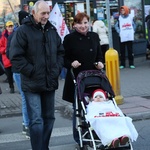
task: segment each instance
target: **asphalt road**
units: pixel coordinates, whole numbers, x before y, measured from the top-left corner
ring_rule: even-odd
[[[13,117],[9,118],[1,118],[0,121],[0,128],[2,132],[0,135],[0,150],[31,150],[30,141],[27,139],[25,137],[21,132],[22,130],[22,125],[20,124],[22,117]],[[72,122],[70,118],[67,118],[63,116],[60,112],[56,112],[55,115],[56,115],[56,119],[55,124],[50,143],[50,150],[74,150],[76,145],[72,137]],[[139,134],[138,140],[137,141],[133,143],[133,146],[134,150],[150,150],[150,142],[149,144],[150,138],[150,132],[149,128],[150,120],[141,120],[139,121],[135,121],[133,122]]]

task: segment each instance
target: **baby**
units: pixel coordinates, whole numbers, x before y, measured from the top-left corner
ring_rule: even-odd
[[[93,94],[92,98],[94,102],[102,102],[107,100],[106,97],[107,97],[105,92],[101,89],[98,89],[94,91]]]
[[[132,141],[137,139],[138,134],[132,123],[131,119],[129,117],[125,117],[121,110],[113,103],[113,101],[108,99],[106,93],[101,89],[97,89],[93,92],[92,97],[92,98],[87,107],[87,120],[90,122],[91,126],[94,130],[105,146],[107,145],[111,148],[115,148],[120,146],[118,145],[126,145],[130,138]],[[129,131],[133,130],[132,131],[132,132]],[[108,136],[107,138],[105,137]]]

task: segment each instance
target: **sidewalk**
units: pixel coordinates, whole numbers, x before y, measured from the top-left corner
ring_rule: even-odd
[[[121,95],[123,96],[124,100],[123,99],[123,104],[119,106],[125,114],[129,116],[134,120],[149,119],[150,117],[150,62],[149,60],[145,60],[145,57],[138,57],[140,58],[135,58],[135,63],[136,69],[131,69],[127,68],[120,70],[120,79]],[[0,118],[3,117],[21,115],[21,97],[16,87],[15,89],[15,93],[10,95],[9,90],[8,83],[3,83],[3,80],[7,78],[4,74],[3,76],[0,76],[0,86],[3,92],[0,96]],[[59,88],[56,92],[55,110],[61,109],[65,114],[66,115],[72,115],[72,106],[71,104],[67,102],[62,100],[62,94],[64,82],[63,80],[59,80]]]

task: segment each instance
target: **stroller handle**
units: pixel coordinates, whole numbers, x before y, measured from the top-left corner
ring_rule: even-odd
[[[73,68],[72,66],[70,70],[72,77],[73,81],[75,85],[77,84],[73,70]]]

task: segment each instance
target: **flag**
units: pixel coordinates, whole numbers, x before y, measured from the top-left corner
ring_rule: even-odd
[[[61,38],[61,39],[63,43],[64,38],[68,33],[69,35],[69,31],[64,20],[60,10],[58,4],[56,3],[53,8],[50,14],[49,20],[52,24],[53,25],[56,27],[58,33]]]

